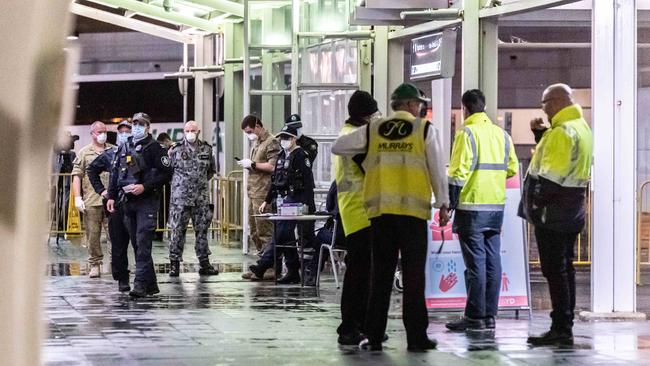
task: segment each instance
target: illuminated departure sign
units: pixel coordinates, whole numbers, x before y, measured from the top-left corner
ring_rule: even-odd
[[[410,72],[410,80],[416,80],[446,78],[453,77],[455,70],[456,36],[456,31],[451,29],[437,33],[416,38],[411,41]]]

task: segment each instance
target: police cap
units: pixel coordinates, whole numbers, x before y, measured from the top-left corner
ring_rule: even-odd
[[[295,126],[287,124],[282,129],[276,136],[277,137],[279,137],[283,135],[297,138],[298,132],[297,134],[297,129]]]
[[[132,121],[135,123],[137,121],[145,122],[148,126],[151,122],[151,118],[148,115],[148,114],[141,112],[134,114]]]
[[[297,129],[302,127],[301,119],[300,115],[296,114],[293,114],[286,118],[285,123],[286,125],[290,125],[295,128]]]

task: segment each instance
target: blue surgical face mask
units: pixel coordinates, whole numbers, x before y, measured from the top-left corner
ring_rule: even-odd
[[[146,127],[141,125],[135,124],[132,127],[132,136],[137,140],[144,138],[146,133],[145,132]]]
[[[130,132],[122,132],[117,134],[117,144],[120,145],[127,142],[129,136],[130,138],[131,134]]]

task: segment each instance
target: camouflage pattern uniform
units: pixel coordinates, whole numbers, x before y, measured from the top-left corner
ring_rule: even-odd
[[[248,177],[248,187],[247,192],[250,200],[249,207],[249,215],[250,237],[259,252],[271,241],[273,230],[272,223],[267,220],[259,219],[253,216],[264,201],[271,184],[272,173],[263,172],[258,170],[250,169]],[[250,159],[256,163],[269,163],[273,166],[275,166],[281,147],[278,141],[269,132],[265,130],[263,135],[258,138],[252,149]]]
[[[170,261],[182,261],[183,252],[188,222],[191,217],[196,237],[195,246],[196,255],[200,262],[206,260],[211,253],[208,245],[207,234],[213,215],[209,192],[209,182],[216,171],[211,145],[198,139],[195,146],[184,140],[171,147],[169,154],[173,171],[170,202],[169,220],[171,232]]]

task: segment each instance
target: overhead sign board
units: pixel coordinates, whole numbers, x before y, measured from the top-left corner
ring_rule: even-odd
[[[453,77],[455,70],[456,40],[456,30],[448,29],[440,32],[416,38],[411,41],[410,68],[410,80],[416,80],[447,78]]]

